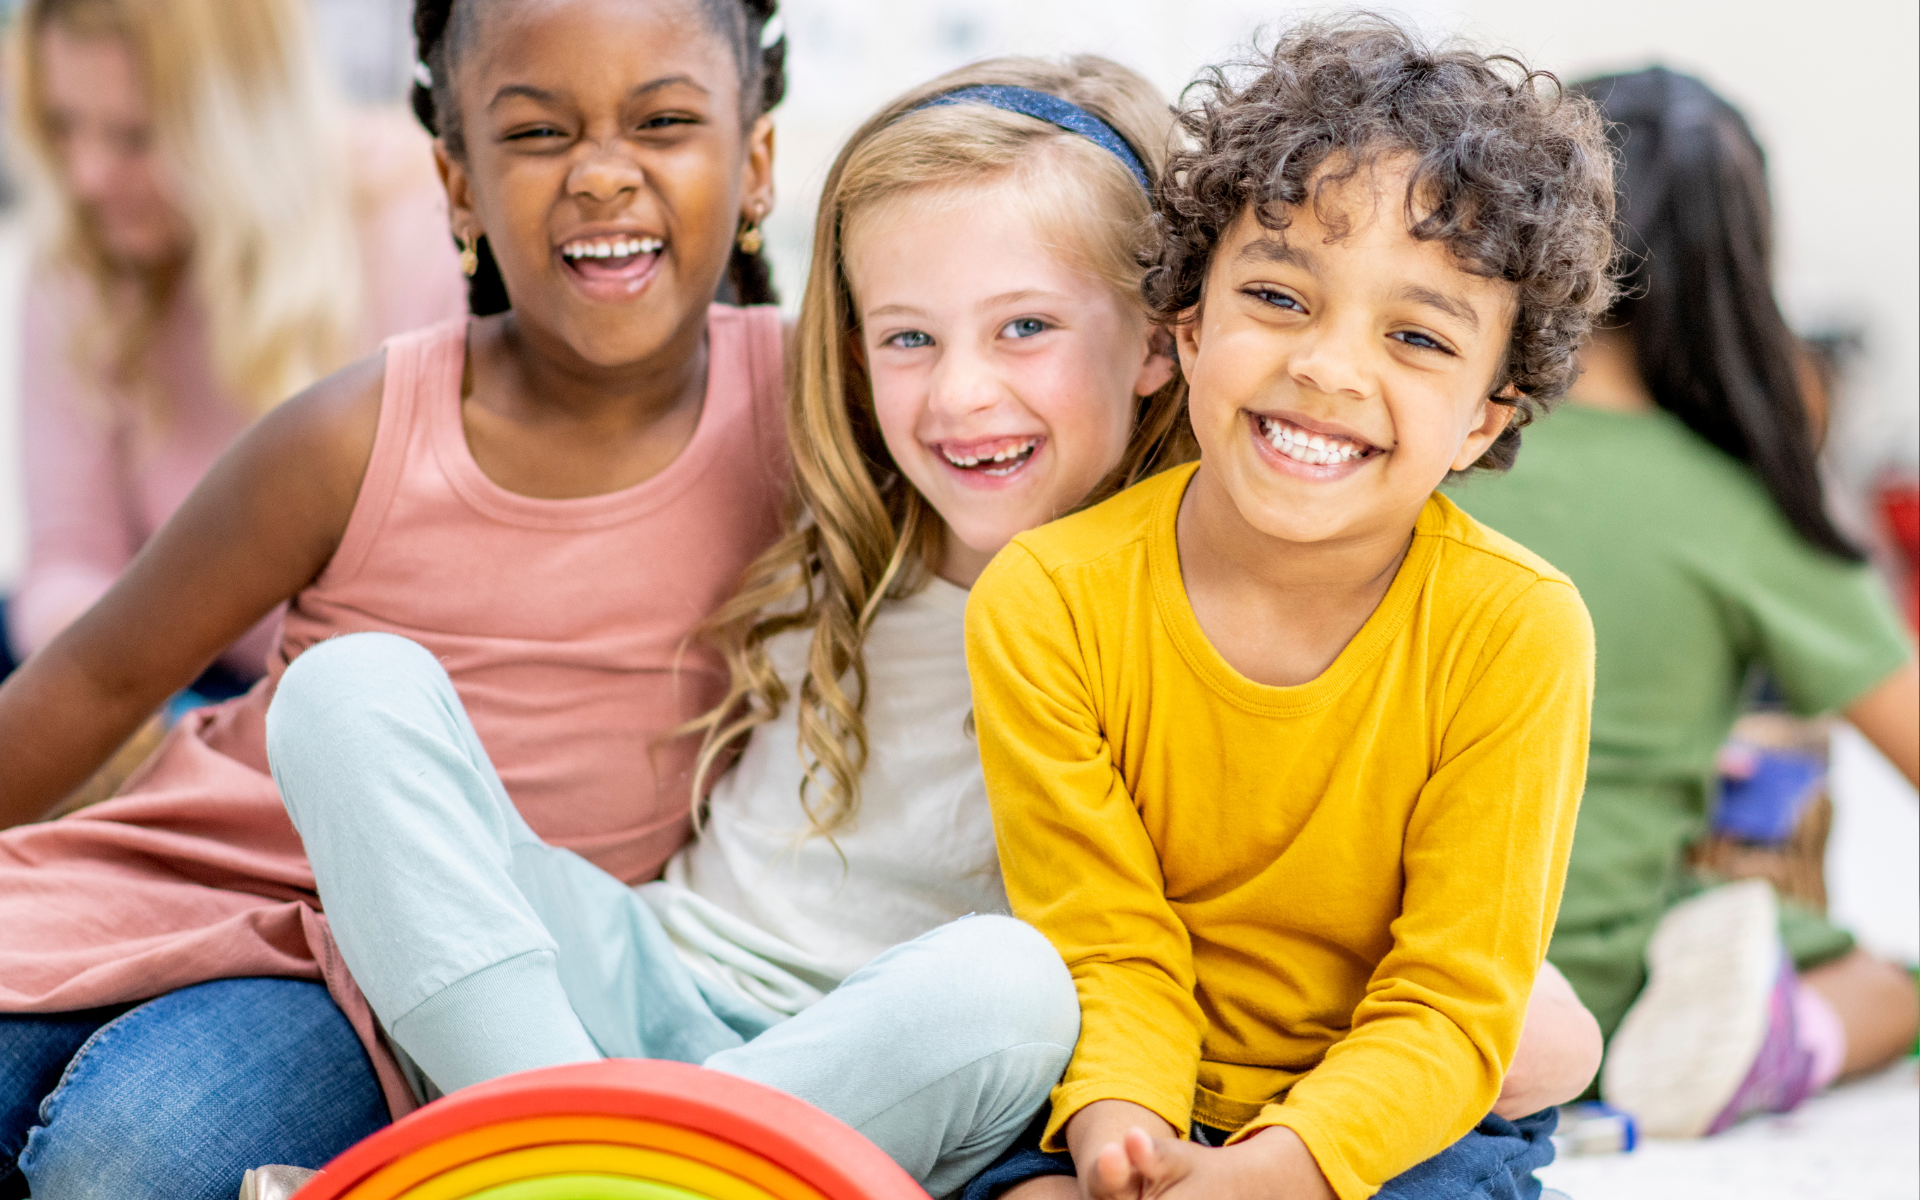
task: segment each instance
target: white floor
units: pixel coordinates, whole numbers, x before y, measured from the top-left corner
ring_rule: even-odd
[[[1920,1192],[1920,1082],[1912,1059],[1880,1075],[1833,1091],[1786,1117],[1750,1121],[1718,1137],[1695,1142],[1653,1141],[1628,1154],[1564,1159],[1541,1173],[1543,1181],[1578,1200],[1913,1200]]]

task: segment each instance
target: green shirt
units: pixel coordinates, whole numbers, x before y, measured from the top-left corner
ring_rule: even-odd
[[[1565,895],[1550,954],[1609,1032],[1637,993],[1646,942],[1661,913],[1690,888],[1683,851],[1704,829],[1715,780],[1715,758],[1737,715],[1751,667],[1763,665],[1798,712],[1809,715],[1846,707],[1902,666],[1914,652],[1889,596],[1870,568],[1842,561],[1807,544],[1790,527],[1756,477],[1664,412],[1625,414],[1570,403],[1526,432],[1519,460],[1509,474],[1471,477],[1450,492],[1473,517],[1528,547],[1573,579],[1593,616],[1597,655],[1589,769]]]

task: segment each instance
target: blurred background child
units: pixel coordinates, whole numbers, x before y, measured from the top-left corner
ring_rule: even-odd
[[[0,618],[12,656],[23,660],[98,599],[241,430],[269,407],[392,335],[463,312],[464,289],[425,135],[395,111],[348,114],[335,101],[299,0],[29,0],[16,16],[13,111],[29,199],[39,218],[22,338],[23,457],[30,542],[25,573]],[[225,652],[200,688],[219,699],[261,676],[278,624],[266,619]]]
[[[1900,967],[1873,958],[1819,914],[1788,900],[1777,905],[1779,933],[1801,981],[1780,970],[1775,901],[1763,888],[1744,887],[1674,915],[1675,928],[1656,937],[1664,917],[1704,883],[1688,867],[1685,850],[1704,834],[1717,791],[1716,760],[1759,668],[1798,714],[1841,712],[1912,781],[1920,760],[1920,723],[1913,646],[1885,587],[1827,513],[1803,351],[1783,320],[1773,292],[1772,218],[1762,152],[1742,115],[1695,78],[1657,68],[1582,84],[1610,120],[1623,161],[1619,181],[1625,280],[1620,299],[1587,346],[1567,407],[1531,432],[1515,470],[1456,489],[1464,508],[1569,573],[1595,619],[1598,658],[1590,769],[1561,913],[1550,952],[1610,1035],[1628,1019],[1608,1054],[1606,1098],[1636,1113],[1652,1132],[1687,1135],[1719,1130],[1749,1108],[1786,1108],[1839,1075],[1880,1067],[1911,1045],[1920,1013],[1912,980]],[[1643,1010],[1626,1018],[1645,986]]]

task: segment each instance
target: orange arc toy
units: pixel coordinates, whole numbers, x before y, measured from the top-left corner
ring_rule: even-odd
[[[682,1063],[647,1060],[610,1060],[526,1072],[469,1088],[434,1102],[344,1152],[302,1188],[294,1200],[927,1200],[927,1194],[877,1147],[845,1124],[796,1098],[741,1078]]]

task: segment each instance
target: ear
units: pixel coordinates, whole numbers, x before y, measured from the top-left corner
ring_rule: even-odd
[[[1155,324],[1149,325],[1146,341],[1146,352],[1132,389],[1134,396],[1150,396],[1167,385],[1174,377],[1177,367],[1174,355],[1174,335],[1165,327]]]
[[[1197,305],[1180,313],[1171,328],[1174,345],[1178,355],[1178,363],[1183,365],[1190,378],[1200,350],[1202,305]]]
[[[481,237],[485,232],[474,210],[470,177],[465,167],[448,154],[442,140],[435,138],[432,144],[434,162],[445,191],[451,232],[457,237]]]
[[[1497,400],[1519,401],[1521,393],[1510,383],[1490,398],[1480,400],[1475,423],[1469,431],[1451,466],[1452,471],[1465,471],[1478,461],[1506,429],[1515,412],[1514,406]]]
[[[774,167],[775,131],[771,115],[762,114],[748,131],[746,142],[746,160],[742,178],[741,201],[742,214],[748,223],[759,224],[772,209],[775,201]]]

